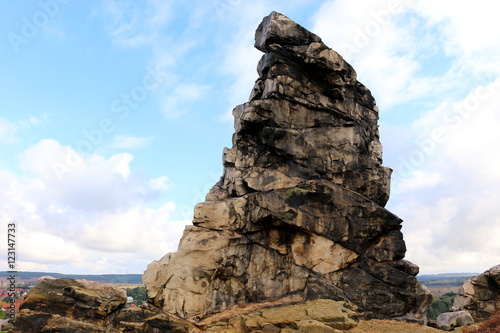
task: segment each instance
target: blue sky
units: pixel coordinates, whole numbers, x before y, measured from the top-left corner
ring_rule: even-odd
[[[231,145],[233,107],[246,101],[257,77],[255,68],[261,53],[253,48],[254,31],[264,16],[276,9],[320,36],[326,44],[341,54],[357,70],[359,80],[371,90],[380,109],[380,128],[385,165],[394,169],[391,199],[387,207],[404,220],[403,229],[408,249],[407,258],[420,266],[423,273],[456,272],[481,272],[500,262],[500,218],[497,213],[500,183],[498,144],[500,137],[500,25],[488,0],[477,0],[474,5],[447,0],[437,2],[428,0],[291,1],[275,3],[270,1],[220,0],[182,2],[165,0],[123,1],[44,0],[17,2],[0,0],[0,225],[15,221],[18,229],[18,269],[70,273],[142,273],[148,263],[175,249],[185,225],[190,223],[194,205],[201,200],[222,173],[222,149]]]

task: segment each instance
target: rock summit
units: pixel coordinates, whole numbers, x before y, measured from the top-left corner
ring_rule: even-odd
[[[404,259],[406,249],[401,230],[402,220],[384,208],[389,196],[391,169],[382,166],[382,147],[379,140],[377,106],[369,90],[357,80],[355,70],[336,52],[325,45],[320,38],[280,13],[272,12],[258,27],[255,37],[255,47],[264,53],[257,66],[258,78],[247,102],[234,108],[235,128],[232,149],[225,148],[223,154],[223,175],[206,196],[206,201],[195,206],[193,225],[186,227],[177,252],[168,254],[149,265],[143,276],[150,302],[164,311],[196,323],[216,314],[236,312],[271,304],[301,304],[320,299],[340,301],[368,318],[423,318],[431,299],[429,291],[417,281],[418,267]]]

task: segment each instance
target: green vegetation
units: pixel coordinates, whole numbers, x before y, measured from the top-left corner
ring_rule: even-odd
[[[474,273],[456,273],[452,274],[445,274],[427,275],[417,276],[417,279],[423,284],[429,287],[446,286],[461,286],[465,281],[478,274]]]
[[[19,282],[23,280],[37,279],[43,276],[50,276],[58,278],[84,279],[98,282],[109,283],[136,284],[142,284],[142,274],[114,274],[92,275],[60,274],[62,273],[36,272],[16,272],[16,278]],[[9,277],[12,273],[5,271],[0,271],[0,278],[5,277],[3,278]],[[29,285],[33,283],[28,282]]]
[[[7,318],[7,313],[5,311],[1,311],[0,309],[0,320],[8,319]]]
[[[5,303],[11,303],[11,302],[13,298],[9,296],[6,297],[1,300],[1,301]]]
[[[451,311],[451,307],[455,298],[456,294],[454,293],[447,293],[440,297],[434,296],[434,299],[429,308],[427,312],[427,316],[429,320],[436,320],[437,316],[442,313]]]
[[[138,305],[138,306],[142,305],[143,302],[147,301],[146,287],[142,286],[141,287],[137,287],[132,289],[127,289],[127,296],[130,296],[134,298],[134,301],[131,303]]]

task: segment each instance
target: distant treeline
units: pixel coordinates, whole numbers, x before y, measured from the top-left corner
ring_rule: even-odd
[[[37,279],[43,276],[51,276],[57,278],[83,279],[106,283],[140,284],[142,283],[142,274],[113,274],[91,275],[67,274],[48,272],[17,272],[15,274],[17,279],[22,280]],[[460,286],[465,281],[480,273],[453,273],[451,274],[447,274],[425,275],[417,276],[418,280],[425,285],[432,286]],[[6,271],[0,271],[0,278],[5,278],[13,274]]]
[[[417,279],[423,284],[429,286],[460,286],[467,280],[474,276],[478,275],[480,273],[452,273],[448,274],[444,274],[428,275],[417,276]]]
[[[142,274],[114,274],[92,275],[64,274],[59,273],[41,272],[16,272],[15,275],[17,280],[22,280],[37,279],[43,276],[50,276],[58,278],[84,279],[98,282],[109,283],[138,284],[142,283]],[[14,273],[4,271],[0,271],[0,278],[4,278],[8,277]]]

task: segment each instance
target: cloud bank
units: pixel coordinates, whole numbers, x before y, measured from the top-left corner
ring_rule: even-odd
[[[0,172],[0,185],[3,190],[0,194],[1,221],[11,221],[14,216],[18,231],[18,269],[41,271],[49,269],[67,272],[103,272],[136,273],[142,271],[149,262],[175,250],[185,225],[191,221],[171,219],[176,209],[175,202],[166,202],[157,208],[147,208],[150,203],[155,201],[165,191],[169,189],[169,181],[165,175],[151,180],[135,174],[129,169],[134,156],[125,152],[106,157],[96,154],[83,157],[79,166],[59,179],[52,167],[54,161],[62,159],[68,154],[79,154],[69,146],[64,146],[52,139],[44,139],[20,154],[20,164],[24,171],[23,177],[4,171]]]

